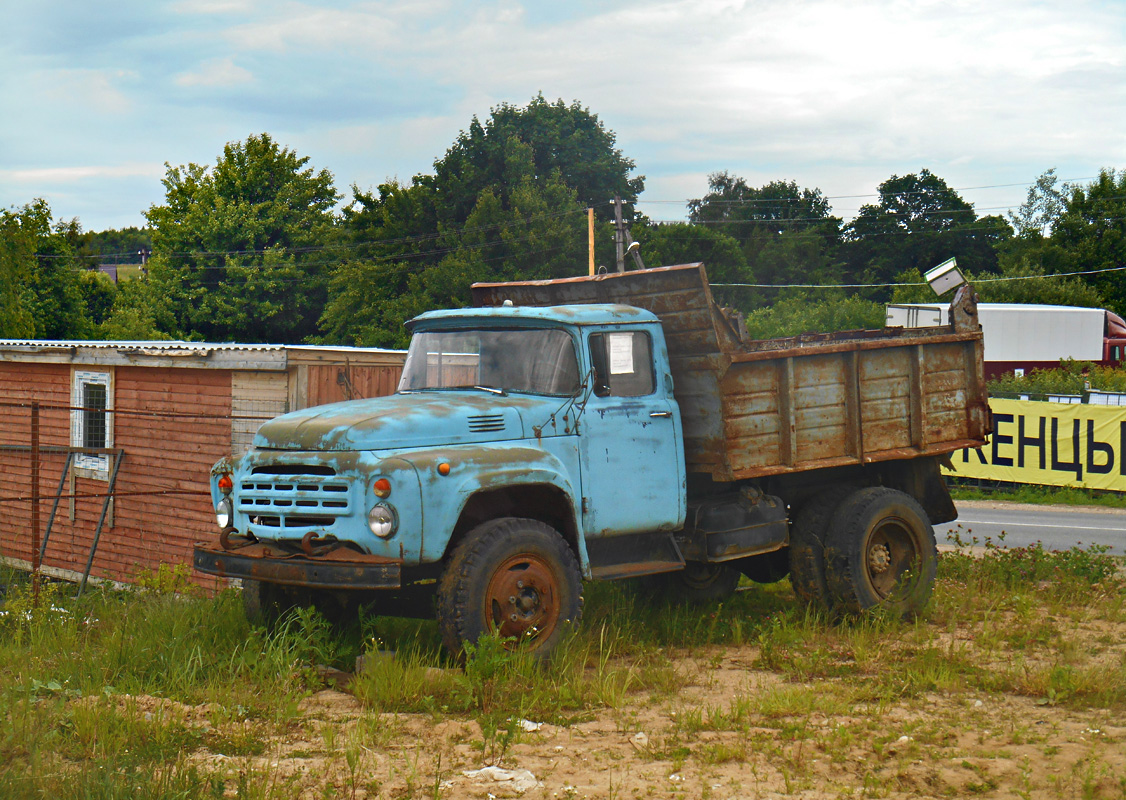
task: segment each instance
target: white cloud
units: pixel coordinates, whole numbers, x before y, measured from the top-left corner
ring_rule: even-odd
[[[235,64],[233,58],[229,57],[210,59],[199,66],[198,70],[182,73],[175,78],[175,83],[180,86],[187,87],[197,87],[224,88],[254,83],[254,75],[248,70]]]
[[[93,165],[20,169],[0,169],[0,181],[22,184],[63,184],[96,179],[100,180],[138,177],[151,178],[161,178],[166,173],[163,164],[145,163],[126,163],[114,165]]]
[[[175,13],[183,14],[204,15],[244,13],[252,11],[256,5],[255,0],[180,0],[171,5],[171,10]]]
[[[367,185],[428,170],[475,114],[483,118],[499,102],[525,103],[535,95],[581,101],[618,134],[618,144],[648,178],[648,195],[701,197],[708,172],[727,169],[755,184],[789,178],[835,195],[872,193],[886,177],[929,167],[955,187],[1031,180],[1050,165],[1075,177],[1126,162],[1126,23],[1121,0],[1072,0],[1068,5],[1030,0],[701,0],[621,0],[615,4],[578,3],[546,13],[536,0],[491,0],[473,5],[446,0],[278,0],[178,0],[169,27],[120,40],[120,48],[93,56],[60,50],[44,53],[30,74],[15,65],[0,80],[20,111],[19,123],[0,121],[0,160],[25,175],[53,168],[59,152],[89,164],[156,157],[176,163],[216,152],[225,140],[263,130],[282,135],[335,172],[338,186]],[[222,91],[167,92],[167,82],[203,90],[238,87],[238,104],[223,101]],[[63,125],[73,107],[88,111],[81,125]]]
[[[101,114],[119,114],[130,110],[133,106],[130,98],[121,87],[122,83],[135,82],[138,77],[133,71],[117,69],[65,69],[44,70],[32,77],[32,82],[49,97],[56,101]]]

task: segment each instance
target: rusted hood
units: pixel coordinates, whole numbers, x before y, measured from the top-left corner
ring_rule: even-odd
[[[392,449],[500,441],[536,436],[535,428],[541,428],[539,436],[563,435],[565,425],[561,419],[553,428],[550,418],[564,403],[565,398],[516,395],[501,396],[478,391],[436,391],[411,393],[318,406],[290,413],[269,421],[260,428],[254,440],[255,448],[312,451],[334,450],[339,451]]]

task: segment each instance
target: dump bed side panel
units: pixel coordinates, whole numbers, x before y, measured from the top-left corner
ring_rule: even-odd
[[[553,281],[474,285],[473,290],[476,305],[500,305],[506,299],[518,305],[562,305],[575,303],[616,302],[648,309],[660,317],[666,333],[676,396],[683,417],[687,469],[712,475],[717,480],[731,480],[828,467],[948,453],[961,448],[980,446],[990,427],[982,364],[982,338],[979,330],[957,330],[951,326],[906,330],[854,331],[759,341],[742,341],[737,329],[713,303],[702,265],[697,264],[618,274]]]
[[[948,453],[961,448],[980,446],[989,427],[981,364],[981,336],[949,333],[904,341],[851,339],[848,350],[828,345],[762,354],[750,361],[738,354],[720,383],[730,479]]]

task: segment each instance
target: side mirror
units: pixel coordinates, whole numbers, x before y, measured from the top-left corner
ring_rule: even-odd
[[[592,390],[595,396],[604,397],[611,395],[610,388],[603,376],[607,376],[609,372],[603,334],[593,334],[590,338],[590,343]]]
[[[601,379],[600,374],[597,368],[592,369],[592,390],[594,395],[600,397],[605,397],[610,395],[610,387]]]

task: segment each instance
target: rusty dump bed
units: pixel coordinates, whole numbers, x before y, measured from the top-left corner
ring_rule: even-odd
[[[687,470],[707,474],[724,481],[829,467],[944,454],[967,447],[981,447],[990,425],[984,379],[982,334],[975,323],[939,327],[844,332],[745,342],[737,316],[730,319],[713,301],[702,263],[615,274],[549,281],[474,284],[473,297],[477,306],[497,306],[510,299],[514,304],[535,306],[613,302],[644,308],[658,315],[664,327],[684,429]]]

